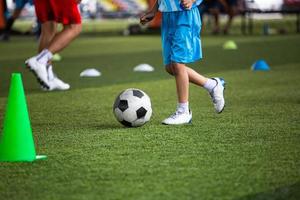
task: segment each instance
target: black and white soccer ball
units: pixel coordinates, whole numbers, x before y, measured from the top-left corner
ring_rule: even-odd
[[[132,88],[123,91],[118,95],[113,106],[113,111],[115,116],[117,120],[125,126],[130,127],[136,127],[144,125],[144,124],[150,120],[152,113],[151,102],[149,97],[146,93],[141,90]]]

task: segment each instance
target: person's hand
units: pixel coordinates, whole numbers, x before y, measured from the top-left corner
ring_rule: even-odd
[[[143,25],[147,24],[149,22],[154,18],[156,13],[154,12],[149,12],[145,14],[141,17],[140,18],[140,23]]]
[[[190,10],[192,8],[193,4],[195,1],[196,0],[181,0],[181,4],[184,9],[186,10]]]

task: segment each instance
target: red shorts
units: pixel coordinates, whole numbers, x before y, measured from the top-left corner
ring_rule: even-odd
[[[74,24],[80,24],[81,22],[81,18],[80,14],[76,0],[34,0],[34,3],[37,17],[39,21],[39,22],[43,23],[49,21],[54,21],[58,23],[61,23],[65,25]]]

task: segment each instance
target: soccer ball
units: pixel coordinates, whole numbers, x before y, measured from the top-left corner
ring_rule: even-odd
[[[149,97],[146,93],[141,90],[132,88],[124,90],[118,95],[114,103],[113,107],[113,111],[116,118],[119,122],[125,126],[130,127],[136,127],[144,125],[144,124],[150,120],[152,113],[151,102]]]

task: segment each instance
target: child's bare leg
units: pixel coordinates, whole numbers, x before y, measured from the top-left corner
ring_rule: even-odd
[[[189,78],[189,82],[193,83],[194,84],[202,87],[208,91],[210,93],[212,90],[216,85],[217,84],[215,80],[208,78],[205,77],[194,70],[192,68],[186,67],[186,69],[188,73]]]
[[[191,68],[190,68],[186,66],[185,67],[185,68],[188,74],[189,82],[193,83],[193,84],[203,87],[207,81],[209,79],[204,76],[200,74]],[[166,68],[166,71],[170,74],[174,76],[175,75],[174,72],[173,67],[172,65],[168,65]]]
[[[48,48],[50,52],[55,53],[59,52],[61,50],[67,46],[70,42],[78,36],[81,31],[82,26],[80,25],[82,24],[73,24],[69,25],[65,25],[63,30],[59,33],[57,33],[50,43]]]
[[[185,64],[175,63],[173,63],[166,66],[166,71],[175,76],[176,84],[177,91],[178,101],[176,112],[166,119],[161,123],[169,125],[182,124],[186,124],[190,123],[192,119],[192,115],[189,109],[188,97],[189,95],[189,79]]]
[[[184,103],[188,102],[189,88],[189,76],[187,72],[185,64],[176,63],[172,63],[172,67],[176,82],[177,93],[178,97],[178,102],[180,103]]]
[[[189,81],[192,83],[202,87],[204,86],[208,79],[208,78],[205,77],[194,70],[192,68],[186,67],[187,72],[189,77]]]
[[[53,21],[49,21],[42,24],[42,29],[39,43],[38,52],[40,52],[48,47],[50,43],[54,37],[56,33],[57,27],[57,23]]]

